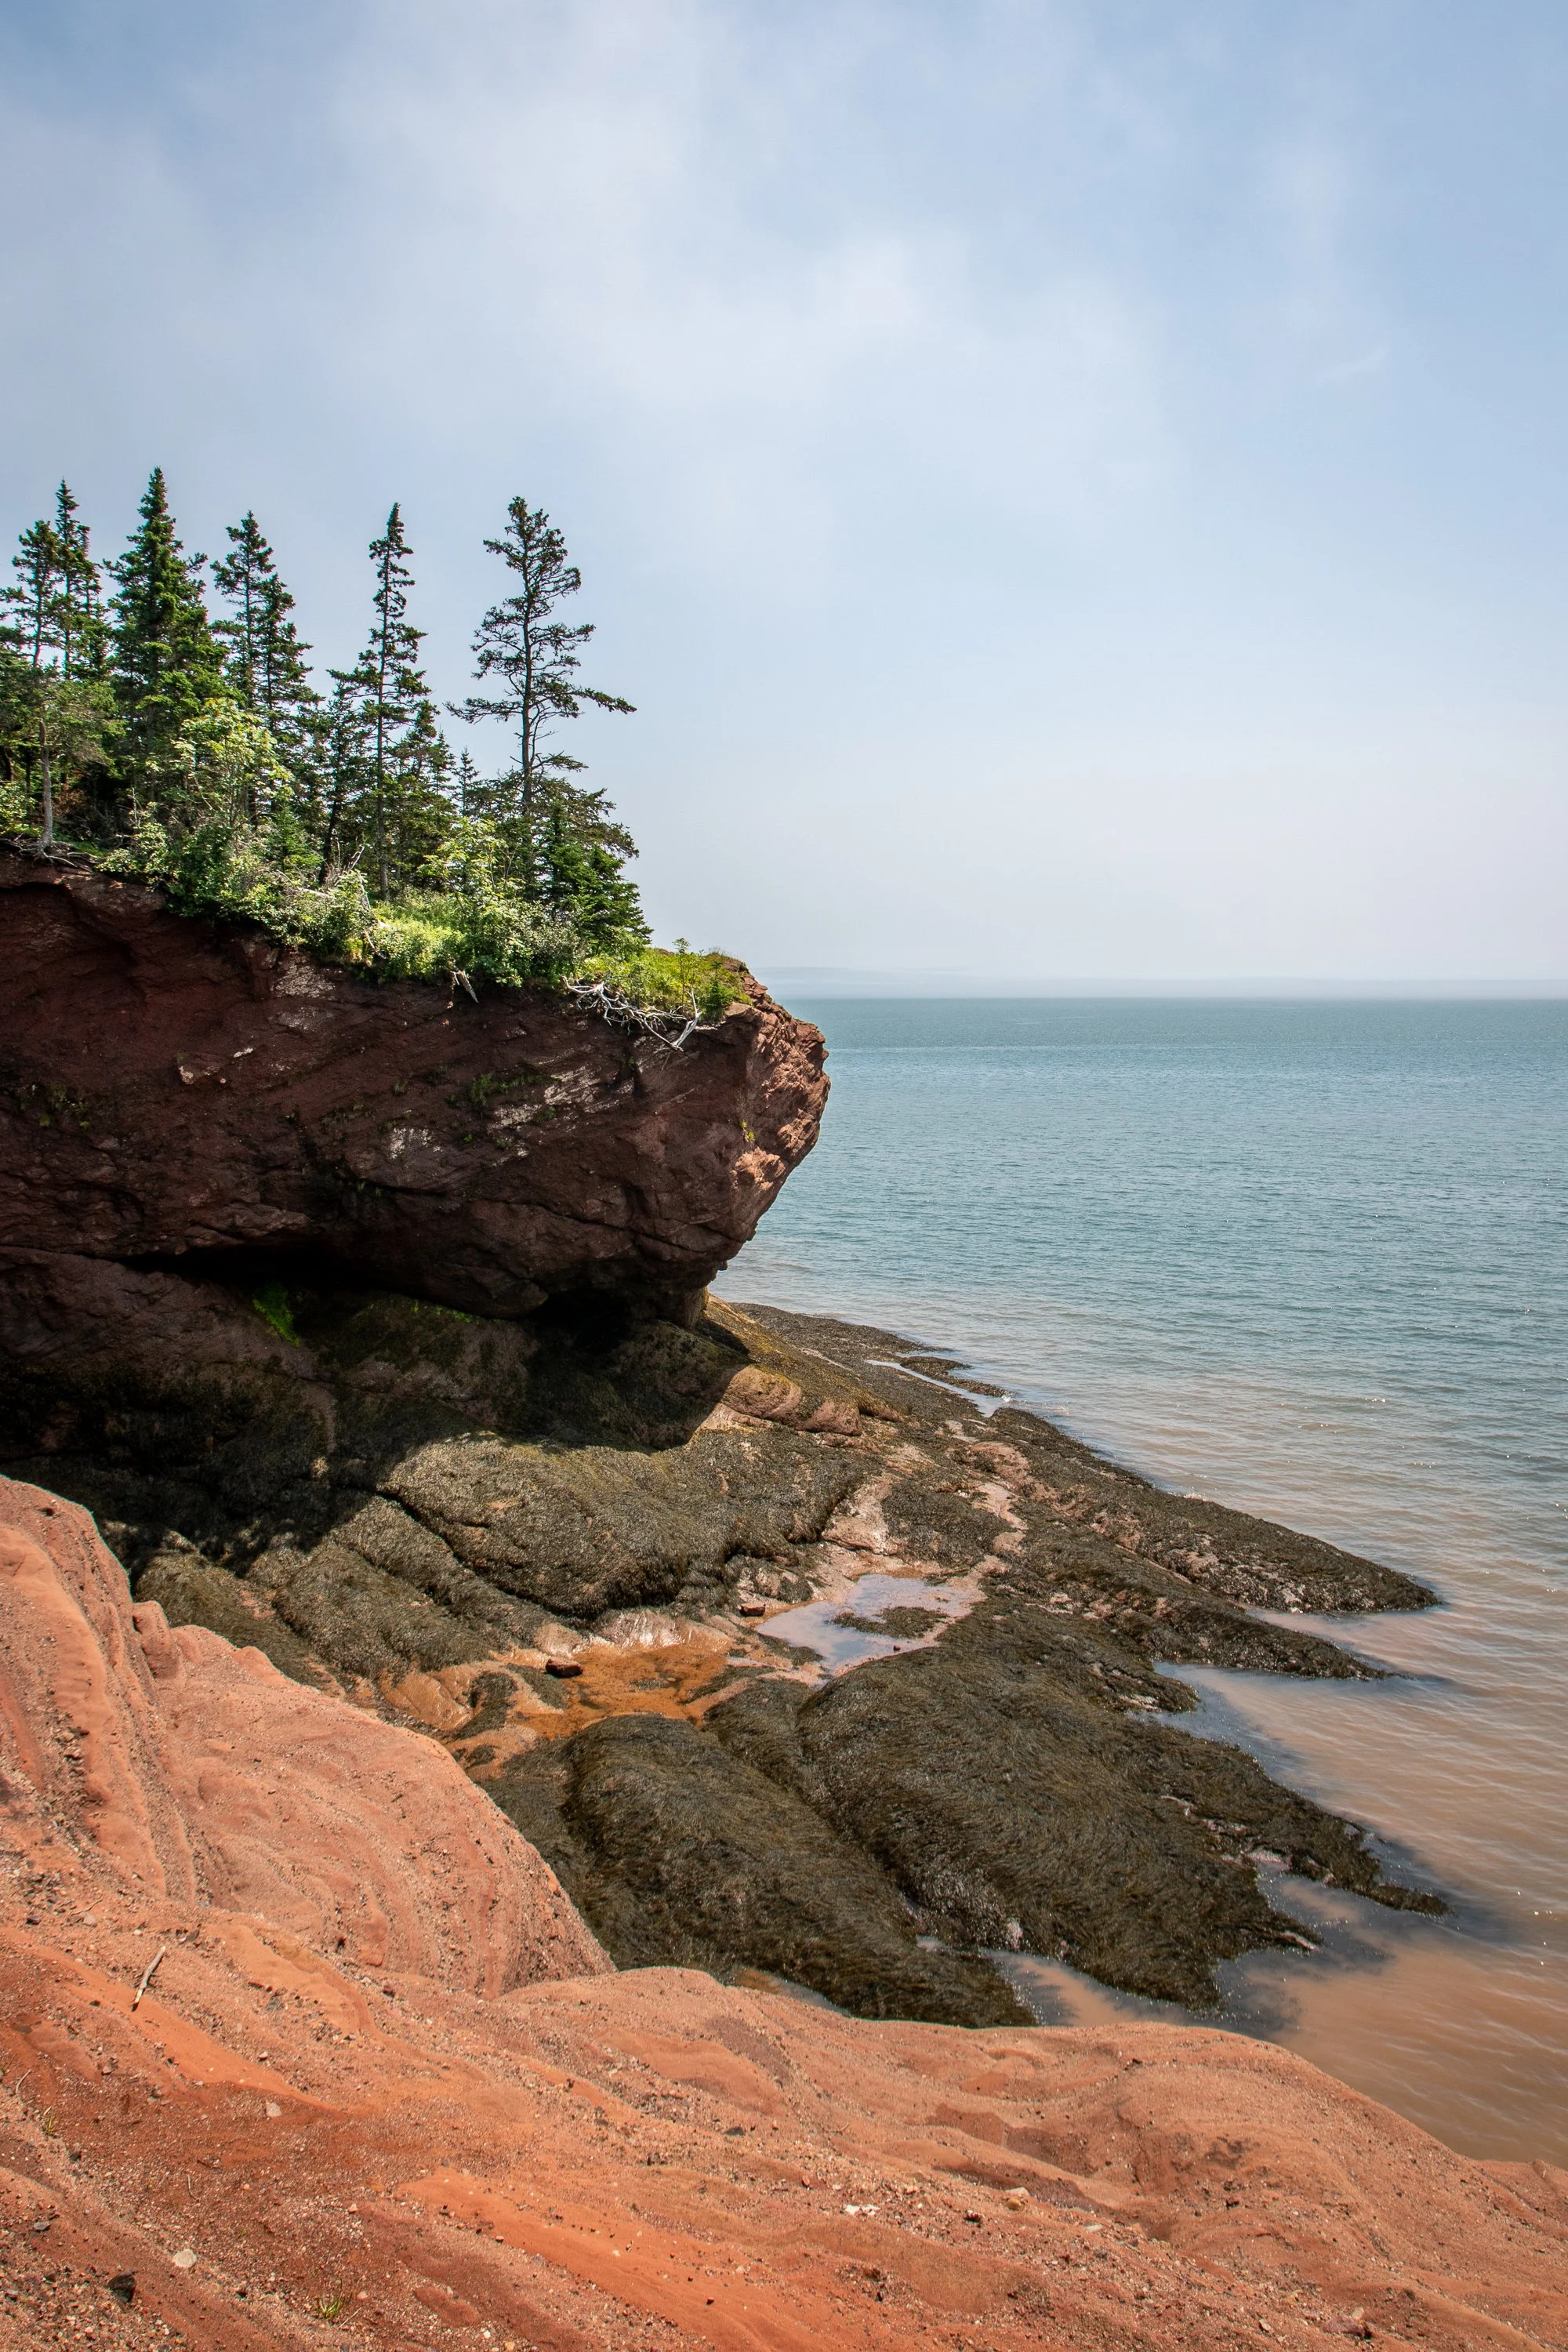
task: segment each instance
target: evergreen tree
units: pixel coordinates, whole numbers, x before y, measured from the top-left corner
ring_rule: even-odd
[[[548,743],[557,724],[579,717],[584,704],[629,714],[629,700],[580,682],[581,654],[594,633],[593,625],[557,618],[558,605],[581,589],[581,576],[549,515],[520,496],[510,500],[504,534],[484,541],[517,578],[517,591],[485,613],[474,639],[477,677],[501,688],[453,707],[465,720],[499,719],[516,730],[517,764],[507,774],[468,794],[468,800],[496,822],[508,846],[510,870],[518,885],[563,912],[572,912],[593,937],[645,936],[636,887],[620,872],[625,860],[637,855],[631,836],[614,818],[606,796],[575,782],[584,762]]]
[[[47,847],[54,844],[58,793],[62,786],[77,784],[89,772],[104,770],[109,757],[108,745],[115,731],[111,694],[105,679],[68,675],[58,665],[50,665],[35,674],[34,727],[40,794],[40,845]]]
[[[409,728],[395,747],[392,788],[389,797],[389,866],[395,884],[424,881],[435,865],[453,825],[456,781],[450,746],[438,725],[435,705],[427,696],[417,707]]]
[[[220,651],[211,633],[197,562],[185,559],[170,510],[163,470],[154,468],[141,503],[139,525],[123,554],[110,566],[114,578],[112,676],[122,727],[121,765],[134,802],[175,765],[175,748],[184,730],[225,688]]]
[[[542,898],[553,909],[567,915],[593,946],[605,949],[634,940],[646,942],[650,936],[635,884],[622,871],[625,854],[585,834],[565,795],[558,794],[552,802],[540,848]]]
[[[14,624],[0,625],[0,833],[20,833],[29,822],[33,801],[31,778],[34,746],[30,721],[34,673],[19,649],[17,631]]]
[[[21,788],[7,795],[9,818],[20,828],[29,821],[35,799],[35,779],[40,756],[39,721],[43,705],[43,677],[47,657],[56,647],[61,551],[50,521],[41,518],[21,532],[12,567],[17,577],[15,584],[0,592],[0,600],[12,614],[5,631],[8,652],[0,716],[5,733],[8,781]],[[52,839],[52,793],[47,753],[43,751],[44,838]]]
[[[16,584],[0,593],[14,613],[16,646],[36,671],[56,645],[62,551],[53,526],[47,519],[40,519],[22,531],[12,566],[18,576]]]
[[[4,593],[16,616],[9,630],[5,677],[0,680],[0,732],[5,743],[7,821],[25,824],[37,809],[41,845],[51,846],[55,836],[57,787],[101,764],[110,716],[106,691],[92,672],[90,657],[97,571],[87,552],[87,529],[76,521],[77,503],[62,481],[54,522],[41,519],[23,531],[13,563],[19,583]]]
[[[214,622],[214,634],[229,644],[226,677],[243,706],[264,719],[280,752],[293,768],[301,760],[310,740],[310,713],[320,698],[309,684],[308,645],[300,640],[291,616],[296,602],[279,574],[273,552],[250,510],[237,525],[226,527],[233,552],[214,565],[214,583],[233,607],[230,616]]]
[[[100,569],[90,553],[89,527],[80,521],[79,503],[63,478],[58,487],[54,534],[58,556],[57,635],[64,675],[68,677],[100,677],[104,672],[106,648]]]
[[[233,552],[213,563],[214,586],[234,607],[230,615],[213,621],[213,634],[229,646],[225,674],[232,689],[246,710],[253,713],[263,709],[263,641],[266,591],[278,575],[272,551],[258,525],[253,511],[247,510],[237,525],[226,527]]]
[[[354,814],[367,800],[367,737],[358,673],[333,670],[333,693],[321,709],[315,730],[313,768],[319,780],[320,804],[315,831],[321,845],[317,878],[323,883],[355,861],[360,845],[354,837]]]
[[[477,813],[481,787],[479,770],[470,751],[466,747],[460,756],[453,778],[454,793],[459,816],[466,818]]]
[[[393,503],[384,536],[371,543],[369,553],[375,568],[374,616],[370,639],[355,672],[366,743],[368,809],[363,832],[374,860],[379,895],[387,896],[393,878],[393,839],[396,825],[395,803],[403,737],[429,695],[418,659],[424,633],[406,620],[408,592],[413,583],[408,546],[398,503]]]
[[[300,638],[291,616],[295,600],[281,580],[275,578],[264,591],[262,624],[262,711],[277,740],[286,752],[296,752],[308,739],[312,713],[321,699],[310,683],[309,644]]]
[[[489,609],[475,635],[476,677],[498,681],[503,691],[468,698],[453,712],[469,722],[489,718],[510,723],[517,731],[518,759],[512,777],[519,813],[526,823],[542,822],[548,803],[582,762],[561,751],[546,751],[545,741],[559,720],[579,717],[583,703],[628,714],[636,708],[624,698],[578,683],[581,654],[595,631],[592,623],[569,624],[552,617],[561,600],[581,590],[581,572],[570,562],[564,541],[543,509],[531,509],[521,496],[512,498],[503,535],[484,541],[486,550],[501,557],[519,582],[516,593]]]

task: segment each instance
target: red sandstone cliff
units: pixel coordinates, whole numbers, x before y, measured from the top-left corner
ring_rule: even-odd
[[[826,1091],[820,1034],[785,1013],[753,982],[748,1002],[675,1051],[549,992],[485,987],[479,996],[328,970],[249,928],[177,919],[151,889],[32,857],[0,854],[0,1249],[49,1264],[49,1294],[69,1303],[68,1260],[90,1292],[89,1260],[219,1268],[238,1251],[309,1258],[320,1271],[493,1316],[521,1315],[560,1295],[601,1294],[676,1318],[750,1235],[786,1175],[814,1143]]]
[[[363,1967],[403,1969],[465,1991],[495,1996],[539,1976],[603,1971],[608,1965],[546,1865],[444,1750],[281,1675],[257,1649],[237,1650],[205,1628],[171,1629],[157,1604],[132,1604],[125,1576],[85,1511],[39,1489],[0,1478],[0,1759],[6,1831],[40,1851],[60,1843],[85,1890],[108,1903],[261,1915],[312,1947]]]
[[[428,1742],[283,1682],[255,1655],[135,1609],[85,1513],[38,1490],[0,1485],[0,2343],[166,2346],[171,2332],[218,2352],[342,2346],[586,2352],[679,2342],[733,2352],[904,2352],[912,2345],[1208,2352],[1263,2343],[1303,2351],[1350,2336],[1464,2352],[1568,2341],[1568,2179],[1543,2167],[1469,2162],[1288,2053],[1231,2035],[1140,2025],[1068,2032],[878,2025],[674,1968],[611,1974],[540,1860]]]

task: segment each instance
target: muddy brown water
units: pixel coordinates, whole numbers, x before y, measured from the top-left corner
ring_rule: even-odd
[[[1180,1727],[1241,1741],[1279,1778],[1374,1831],[1394,1867],[1447,1897],[1444,1919],[1398,1914],[1279,1877],[1272,1893],[1322,1939],[1316,1954],[1261,1954],[1221,1970],[1226,2025],[1279,2042],[1473,2155],[1568,2163],[1568,1008],[1563,1005],[1560,1004],[801,1003],[827,1031],[835,1092],[823,1141],[721,1285],[728,1295],[860,1319],[967,1360],[981,1375],[1147,1476],[1302,1528],[1427,1580],[1445,1605],[1419,1615],[1306,1622],[1393,1670],[1389,1682],[1354,1685],[1183,1669],[1205,1706]],[[1080,2022],[1149,2011],[1043,1960],[999,1959],[1047,2020]]]
[[[1500,1655],[1499,1620],[1515,1614],[1494,1587],[1482,1612],[1462,1601],[1419,1618],[1281,1617],[1346,1644],[1398,1673],[1393,1684],[1305,1684],[1285,1677],[1183,1667],[1180,1677],[1203,1695],[1202,1714],[1174,1718],[1181,1730],[1243,1744],[1281,1779],[1373,1827],[1395,1867],[1442,1891],[1452,1907],[1439,1921],[1400,1913],[1280,1872],[1264,1873],[1270,1898],[1319,1941],[1315,1954],[1257,1953],[1217,1971],[1225,2005],[1218,2020],[1114,1991],[1031,1953],[992,1957],[1045,2023],[1083,2025],[1137,2016],[1226,2026],[1287,2045],[1471,2154],[1568,2162],[1568,1947],[1558,1906],[1527,1903],[1525,1885],[1562,1827],[1561,1727],[1556,1692],[1531,1672],[1530,1605]],[[952,1617],[970,1596],[872,1572],[843,1597],[774,1616],[768,1631],[819,1655],[830,1675],[915,1643],[870,1630],[879,1613],[913,1597]],[[1517,1793],[1505,1808],[1495,1793],[1506,1780]]]

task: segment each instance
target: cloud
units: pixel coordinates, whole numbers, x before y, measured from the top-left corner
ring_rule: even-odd
[[[165,0],[132,21],[106,0],[64,0],[0,25],[0,122],[11,201],[0,282],[17,359],[0,381],[0,498],[11,530],[38,513],[64,469],[112,547],[153,461],[168,467],[187,544],[210,546],[247,503],[274,540],[321,660],[351,658],[365,631],[365,543],[398,496],[416,547],[416,612],[439,690],[464,690],[468,632],[496,585],[479,542],[517,489],[551,507],[584,566],[600,675],[639,704],[635,724],[584,723],[584,747],[637,831],[658,922],[798,961],[931,963],[933,937],[975,940],[999,968],[1223,969],[1227,929],[1249,958],[1407,954],[1427,972],[1464,937],[1545,970],[1563,955],[1561,915],[1537,884],[1554,853],[1558,510],[1549,464],[1562,404],[1548,289],[1510,282],[1554,148],[1518,163],[1512,54],[1455,4],[1229,0],[474,0],[437,12],[420,0]],[[1371,814],[1358,837],[1397,845],[1424,805],[1433,744],[1452,746],[1442,817],[1420,860],[1381,851],[1376,888],[1319,841],[1346,774]],[[1453,129],[1480,83],[1510,139],[1465,146]],[[1479,355],[1494,373],[1465,404],[1445,391]]]
[[[732,567],[765,543],[773,572],[818,566],[858,478],[903,462],[924,470],[932,496],[1087,523],[1095,496],[1112,497],[1161,464],[1155,362],[1140,303],[1081,250],[1044,247],[1023,269],[996,270],[984,201],[928,184],[921,138],[941,137],[946,111],[924,88],[920,12],[803,10],[782,43],[763,13],[678,0],[585,0],[570,12],[480,6],[439,27],[423,8],[390,8],[391,36],[344,71],[331,112],[354,179],[377,192],[359,240],[394,268],[420,316],[410,368],[453,395],[445,353],[460,354],[460,400],[471,421],[507,434],[523,414],[551,435],[587,426],[618,445],[622,485],[659,518],[692,517],[698,560]],[[913,110],[910,142],[893,154],[854,151],[876,86]]]

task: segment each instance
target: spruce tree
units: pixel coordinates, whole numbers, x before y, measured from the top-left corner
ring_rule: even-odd
[[[233,552],[213,563],[214,585],[234,608],[230,615],[213,621],[213,635],[228,645],[226,672],[230,687],[246,710],[256,712],[264,710],[264,616],[267,591],[277,577],[272,551],[258,525],[253,511],[247,510],[237,525],[226,527]]]
[[[434,702],[426,696],[416,707],[410,725],[395,748],[392,791],[389,796],[389,865],[395,885],[416,884],[426,877],[452,828],[457,782],[449,743],[439,727]]]
[[[92,663],[96,571],[88,554],[88,530],[77,521],[77,502],[62,481],[54,520],[41,519],[23,531],[13,563],[19,582],[4,594],[16,617],[5,634],[9,641],[0,721],[5,737],[6,782],[23,788],[7,795],[11,815],[21,823],[37,807],[40,845],[50,846],[55,837],[57,788],[101,765],[110,715],[106,690],[95,674]]]
[[[35,749],[33,717],[35,675],[20,649],[15,623],[0,624],[0,834],[20,833],[29,822],[33,804],[32,775]]]
[[[106,651],[100,568],[90,555],[89,528],[79,520],[79,504],[63,478],[58,487],[54,526],[59,580],[57,602],[57,634],[63,673],[68,677],[100,677],[103,673]]]
[[[273,551],[250,510],[237,524],[226,528],[233,552],[214,564],[214,583],[234,609],[229,615],[213,623],[214,634],[228,643],[227,677],[243,706],[262,718],[283,751],[302,734],[307,711],[320,699],[309,685],[308,644],[301,640],[291,616],[296,600],[279,574]]]
[[[488,718],[510,723],[516,731],[518,760],[514,776],[519,812],[526,823],[542,822],[547,804],[582,762],[561,751],[546,751],[545,742],[556,722],[579,717],[583,703],[628,714],[636,708],[624,698],[578,682],[581,653],[594,633],[593,623],[569,624],[552,617],[559,602],[581,590],[581,572],[569,560],[564,540],[543,509],[532,509],[521,495],[510,499],[503,535],[483,541],[487,551],[500,556],[520,583],[515,593],[486,612],[473,638],[477,678],[496,680],[503,690],[453,705],[454,714],[470,722]]]
[[[541,895],[547,905],[570,916],[580,932],[595,947],[609,948],[631,940],[646,942],[649,936],[636,885],[623,871],[623,856],[634,851],[614,848],[586,834],[567,799],[558,795],[551,804],[540,848]]]
[[[363,831],[374,865],[379,893],[384,898],[392,887],[394,839],[402,739],[429,693],[418,660],[423,634],[407,620],[408,590],[414,583],[408,546],[398,503],[393,503],[384,536],[371,543],[369,553],[375,569],[374,615],[370,639],[355,672],[366,746],[368,803]]]
[[[628,831],[614,820],[606,797],[574,782],[584,763],[563,751],[547,748],[556,725],[580,716],[583,705],[629,714],[635,707],[623,698],[580,683],[581,658],[595,626],[556,618],[558,605],[581,589],[581,574],[547,513],[517,496],[510,503],[504,534],[483,542],[517,577],[516,592],[487,611],[475,635],[476,677],[502,688],[452,707],[464,720],[500,719],[515,729],[517,767],[474,795],[483,812],[494,817],[508,843],[512,877],[523,887],[563,910],[575,908],[595,937],[640,935],[641,919],[635,886],[621,876],[623,861],[637,854]]]
[[[163,469],[154,468],[141,503],[139,525],[124,552],[110,566],[116,583],[113,609],[112,677],[122,726],[121,767],[134,803],[173,766],[176,743],[185,727],[225,687],[221,654],[209,627],[198,563],[186,560],[170,511]]]
[[[261,710],[280,747],[288,754],[300,746],[309,730],[310,716],[321,698],[310,685],[309,643],[300,638],[291,616],[296,600],[276,574],[264,589],[261,633]]]
[[[313,771],[318,782],[319,807],[315,830],[321,845],[318,875],[321,884],[353,862],[362,845],[355,839],[354,815],[367,799],[366,733],[358,672],[331,671],[333,693],[321,708],[315,725]]]
[[[35,671],[56,645],[62,551],[50,520],[40,519],[21,532],[12,567],[18,576],[16,583],[0,593],[13,610],[16,646]]]

